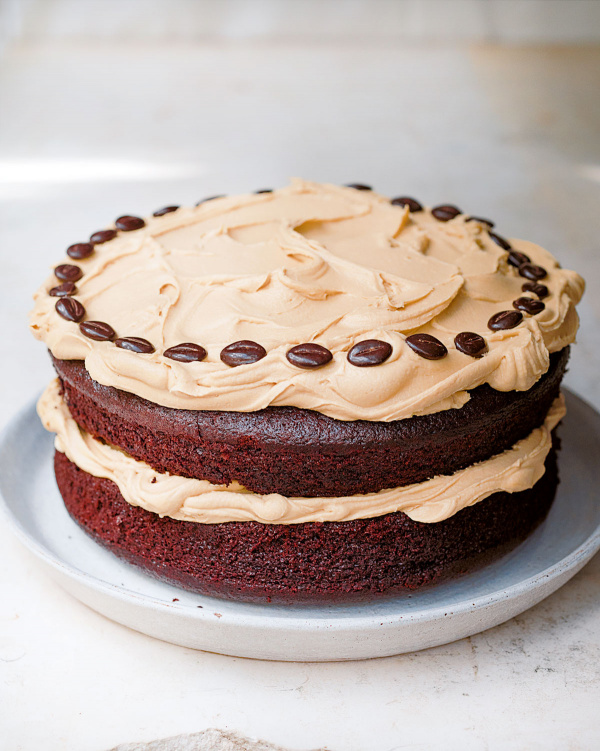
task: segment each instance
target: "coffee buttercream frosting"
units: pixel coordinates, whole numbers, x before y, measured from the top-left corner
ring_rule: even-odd
[[[534,430],[510,449],[487,460],[470,466],[451,475],[438,476],[423,482],[373,493],[343,497],[289,498],[275,493],[263,495],[248,491],[236,483],[218,486],[206,481],[159,473],[145,463],[134,459],[122,451],[96,439],[80,429],[72,417],[60,393],[59,381],[55,378],[38,401],[38,413],[46,429],[56,434],[55,447],[84,471],[94,476],[108,479],[116,483],[125,501],[151,512],[184,521],[210,524],[234,521],[254,521],[270,524],[293,524],[309,522],[340,521],[375,517],[401,510],[415,521],[430,523],[439,522],[499,491],[515,493],[531,488],[544,475],[544,463],[552,445],[551,432],[565,414],[564,400],[561,394],[553,403],[542,426]]]
[[[491,238],[486,224],[461,215],[441,222],[427,209],[414,213],[373,192],[295,180],[286,188],[269,193],[220,198],[148,219],[143,228],[119,234],[76,263],[83,272],[74,297],[84,305],[87,320],[107,322],[119,337],[144,337],[156,348],[149,354],[127,351],[108,341],[95,341],[85,336],[75,322],[63,319],[55,309],[56,298],[47,294],[58,282],[53,274],[36,294],[30,326],[57,359],[81,359],[93,379],[171,408],[246,411],[285,405],[315,410],[338,419],[388,421],[462,406],[469,398],[468,391],[486,382],[499,391],[528,390],[549,368],[549,354],[573,342],[578,324],[575,306],[583,292],[583,281],[577,273],[562,268],[546,250],[530,242],[511,240],[511,246],[547,270],[545,308],[510,329],[491,331],[486,324],[498,311],[511,310],[514,299],[535,294],[521,290],[526,279],[508,261],[508,253]],[[390,343],[392,355],[376,367],[356,367],[346,359],[351,346],[370,338]],[[300,369],[285,358],[291,346],[314,341],[334,353],[331,362],[313,370]],[[255,363],[231,367],[220,360],[221,349],[238,340],[257,341],[267,354]],[[406,336],[416,333],[432,334],[448,348],[448,355],[435,361],[422,358],[406,344]],[[465,330],[483,335],[489,349],[483,357],[472,357],[455,349],[454,337]],[[164,356],[165,349],[186,342],[199,343],[208,353],[202,362],[181,363]]]

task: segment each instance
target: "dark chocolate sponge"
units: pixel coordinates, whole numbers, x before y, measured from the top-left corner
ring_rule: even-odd
[[[355,598],[371,598],[379,594],[410,590],[467,572],[500,556],[524,539],[545,516],[553,500],[557,483],[556,458],[554,448],[547,457],[545,474],[532,489],[513,494],[499,492],[435,525],[416,522],[400,512],[363,520],[283,525],[232,522],[217,524],[201,524],[164,518],[127,503],[114,482],[93,476],[80,469],[59,451],[55,455],[55,472],[60,491],[70,515],[90,536],[121,558],[162,579],[200,593],[242,600],[318,601],[329,602]]]
[[[159,406],[132,394],[101,385],[91,379],[82,362],[53,360],[63,386],[65,398],[73,418],[88,433],[118,447],[159,471],[228,485],[233,479],[252,491],[263,494],[276,492],[289,497],[340,496],[371,492],[421,482],[439,474],[447,475],[506,450],[542,424],[559,388],[568,360],[569,348],[552,355],[549,371],[527,392],[498,392],[486,385],[474,389],[465,407],[393,422],[339,421],[313,411],[291,407],[273,407],[252,413],[179,410]]]

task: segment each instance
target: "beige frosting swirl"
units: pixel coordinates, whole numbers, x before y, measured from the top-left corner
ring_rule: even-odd
[[[120,336],[142,336],[156,347],[155,354],[137,354],[86,338],[75,324],[60,318],[47,291],[58,282],[52,275],[36,294],[30,327],[58,359],[82,359],[93,379],[165,406],[186,409],[252,411],[278,404],[312,409],[338,419],[388,421],[462,406],[469,397],[467,391],[485,382],[501,391],[529,389],[549,367],[549,354],[574,340],[578,322],[574,306],[583,294],[583,280],[574,272],[562,269],[548,252],[529,242],[511,241],[514,247],[548,269],[546,309],[510,330],[490,332],[486,322],[494,313],[511,308],[525,281],[507,261],[507,253],[491,240],[485,225],[461,215],[448,222],[437,221],[428,210],[413,214],[375,193],[297,180],[274,193],[223,198],[148,220],[144,229],[120,234],[78,265],[85,271],[76,295],[86,308],[88,319],[109,322]],[[394,346],[391,358],[377,367],[358,368],[348,363],[347,352],[358,340],[382,339]],[[333,362],[315,371],[302,370],[289,363],[284,355],[292,345],[314,341],[332,350]],[[267,357],[253,364],[230,368],[219,359],[221,348],[242,338],[257,341],[267,349]],[[449,355],[438,362],[422,359],[405,344],[406,333],[431,332],[448,346]],[[489,353],[477,360],[459,352],[452,346],[455,334],[473,330],[488,339]],[[169,347],[187,341],[200,343],[209,353],[203,362],[180,364],[161,355]]]
[[[431,523],[441,521],[498,491],[517,492],[531,488],[544,473],[544,462],[551,446],[551,431],[566,413],[562,396],[555,400],[542,427],[536,429],[512,448],[494,457],[447,476],[437,476],[425,482],[368,494],[331,498],[288,498],[278,494],[262,495],[247,491],[237,483],[226,486],[218,486],[205,481],[158,473],[145,463],[135,460],[123,452],[97,440],[81,430],[71,416],[60,394],[58,379],[51,383],[38,402],[38,413],[46,429],[56,434],[55,447],[87,473],[114,481],[127,502],[157,514],[180,520],[202,523],[217,523],[233,521],[256,521],[269,524],[291,524],[309,522],[340,521],[374,517],[398,511],[405,512],[412,520]]]

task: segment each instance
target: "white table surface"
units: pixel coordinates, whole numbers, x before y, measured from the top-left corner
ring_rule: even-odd
[[[600,408],[600,297],[595,287],[600,275],[600,50],[432,46],[365,43],[361,45],[257,42],[125,46],[107,42],[24,45],[9,48],[0,75],[0,205],[2,358],[0,416],[2,424],[43,387],[52,374],[44,348],[26,332],[30,295],[65,248],[122,213],[145,214],[167,203],[192,203],[205,195],[281,185],[292,175],[335,182],[366,181],[387,194],[409,193],[429,203],[447,201],[496,220],[500,233],[539,241],[588,278],[589,290],[581,306],[582,327],[566,384]],[[148,638],[104,619],[59,590],[5,528],[0,526],[0,749],[103,751],[119,743],[153,739],[215,727],[274,742],[291,749],[374,750],[410,749],[592,749],[600,747],[598,715],[600,648],[600,561],[598,557],[560,591],[522,616],[480,635],[443,647],[394,658],[339,664],[294,664],[259,662],[191,651]]]

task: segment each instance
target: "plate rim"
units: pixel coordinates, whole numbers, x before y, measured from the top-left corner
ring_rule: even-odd
[[[324,630],[337,632],[369,630],[375,625],[414,624],[436,620],[450,614],[454,617],[476,610],[482,611],[503,601],[513,600],[544,583],[548,584],[573,570],[573,575],[600,550],[600,522],[582,543],[564,557],[537,573],[503,588],[446,606],[440,605],[424,610],[406,613],[361,613],[364,607],[371,606],[368,601],[356,604],[357,613],[345,612],[343,616],[338,616],[324,604],[322,614],[314,615],[314,609],[320,606],[311,605],[313,612],[303,615],[302,606],[298,606],[288,615],[283,616],[280,611],[268,612],[268,604],[259,604],[260,612],[251,611],[258,605],[198,594],[199,598],[208,598],[211,602],[232,605],[238,611],[248,607],[248,612],[223,613],[218,615],[222,623],[243,618],[245,628],[299,630],[311,632]],[[153,595],[137,592],[89,573],[60,558],[26,530],[8,505],[0,486],[0,512],[23,545],[44,563],[56,571],[83,586],[94,590],[100,594],[131,604],[132,600],[139,606],[150,610],[182,615],[199,623],[212,621],[215,616],[211,608],[190,606],[183,602],[168,602]],[[0,468],[1,472],[10,436],[19,430],[22,423],[31,420],[37,398],[23,406],[10,420],[0,434]],[[562,390],[568,400],[574,400],[600,420],[600,413],[584,399],[564,386]],[[181,595],[181,588],[162,582]],[[121,567],[129,565],[115,557]],[[44,430],[42,424],[38,423],[40,436]]]

